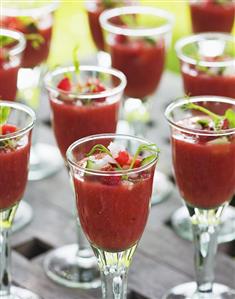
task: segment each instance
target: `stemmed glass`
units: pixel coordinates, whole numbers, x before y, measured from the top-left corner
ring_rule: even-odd
[[[21,0],[23,1],[9,1],[3,3],[2,12],[0,17],[2,26],[14,30],[20,31],[24,34],[26,41],[26,47],[23,55],[21,69],[20,67],[18,78],[18,99],[31,107],[36,111],[38,111],[40,106],[40,99],[42,95],[42,79],[45,73],[46,67],[45,63],[48,57],[49,53],[52,35],[54,19],[54,13],[58,7],[59,0],[39,1],[34,0],[30,1]],[[47,177],[58,171],[61,167],[62,163],[57,148],[45,143],[37,142],[37,129],[34,135],[34,137],[30,160],[29,180],[39,180]]]
[[[205,1],[197,0],[190,0],[189,2],[190,6],[190,10],[192,27],[194,33],[209,32],[226,32],[230,33],[233,27],[235,16],[235,5],[234,1],[204,0]]]
[[[40,1],[33,0],[29,1],[21,0],[23,1],[5,1],[2,6],[0,18],[2,27],[18,31],[23,33],[26,40],[26,47],[22,55],[22,62],[18,73],[17,88],[17,100],[23,102],[38,112],[40,105],[40,99],[42,95],[42,78],[45,73],[46,66],[45,63],[48,57],[51,42],[54,16],[54,13],[58,6],[58,0]],[[36,125],[33,137],[33,143],[31,151],[30,159],[29,180],[38,180],[46,177],[56,172],[61,168],[62,163],[57,147],[44,143],[38,142],[39,124]],[[21,206],[16,216],[13,228],[14,232],[20,229],[32,220],[33,211],[29,204],[24,201]]]
[[[138,136],[146,136],[147,124],[150,120],[151,100],[158,86],[164,70],[166,51],[170,44],[174,17],[166,11],[158,9],[154,7],[142,6],[127,6],[108,10],[101,13],[100,18],[100,22],[104,32],[105,42],[106,47],[111,56],[112,66],[122,71],[127,76],[127,85],[125,89],[125,99],[123,111],[123,118],[129,123],[131,133]],[[157,203],[163,200],[169,193],[172,188],[171,183],[163,173],[157,171],[156,177],[160,186],[166,186],[166,189],[154,189],[152,204]]]
[[[213,96],[204,96],[199,97],[186,98],[178,100],[167,107],[165,114],[171,129],[172,152],[174,169],[177,183],[180,193],[188,210],[192,224],[193,236],[193,241],[195,248],[195,260],[196,282],[187,283],[174,287],[164,298],[170,299],[179,298],[191,298],[195,299],[208,298],[232,299],[235,295],[235,291],[226,286],[214,282],[214,264],[217,246],[217,238],[221,216],[235,192],[235,128],[223,127],[214,130],[206,129],[202,129],[203,124],[200,120],[206,121],[213,118],[197,110],[186,110],[184,105],[196,104],[211,111],[222,116],[228,108],[235,112],[235,104],[233,99]]]
[[[227,96],[235,99],[235,40],[232,35],[223,33],[203,33],[181,38],[176,44],[176,49],[177,55],[180,61],[181,71],[185,93],[191,96],[208,95]],[[218,239],[219,242],[227,242],[233,240],[235,237],[235,209],[230,205],[226,210],[222,218]],[[180,236],[186,239],[192,239],[192,234],[190,222],[186,209],[183,207],[175,211],[171,219],[173,227]]]
[[[0,57],[0,82],[3,82],[0,86],[0,100],[15,100],[17,89],[17,78],[18,72],[22,59],[22,54],[25,48],[26,43],[23,34],[15,31],[6,29],[0,28],[0,42],[1,46]]]
[[[158,157],[158,153],[147,163],[143,166],[129,170],[106,171],[87,169],[80,161],[87,158],[87,154],[92,147],[97,144],[102,144],[108,146],[111,142],[123,146],[128,149],[130,154],[134,156],[136,149],[141,145],[150,145],[150,143],[144,139],[139,138],[126,135],[106,134],[98,134],[81,139],[73,143],[69,148],[67,152],[67,157],[76,197],[77,210],[83,230],[97,258],[101,274],[102,286],[102,298],[109,299],[124,299],[127,295],[127,280],[128,270],[132,260],[133,255],[143,232],[147,221],[150,205],[154,172]],[[147,150],[142,152],[142,154],[147,153]],[[107,183],[110,180],[111,184]]]
[[[49,93],[50,104],[52,113],[52,119],[53,127],[57,143],[66,166],[68,167],[66,160],[66,151],[71,144],[78,139],[92,134],[109,132],[115,134],[118,119],[122,96],[126,83],[126,78],[120,71],[94,66],[80,66],[78,75],[74,66],[68,67],[60,67],[46,75],[45,80],[46,87]],[[85,238],[78,222],[77,229],[78,244],[71,244],[60,248],[53,251],[48,254],[44,261],[44,267],[47,274],[50,278],[59,283],[66,286],[71,287],[92,288],[100,286],[100,278],[98,273],[96,260]],[[106,87],[105,91],[85,93],[70,91],[64,91],[58,88],[58,84],[64,78],[69,78],[76,85],[97,80]],[[117,85],[113,85],[113,79]]]
[[[104,38],[101,26],[99,22],[99,17],[102,12],[106,9],[114,8],[119,6],[130,5],[134,2],[134,3],[138,3],[138,0],[133,1],[133,0],[112,1],[114,0],[107,1],[103,0],[98,0],[92,1],[86,0],[85,3],[85,7],[87,11],[89,27],[93,41],[98,51],[97,55],[98,65],[102,66],[106,66],[109,67],[110,65],[110,59],[109,55],[105,52],[105,45]]]
[[[0,102],[0,259],[0,297],[5,299],[26,298],[38,299],[40,297],[28,290],[23,289],[19,287],[11,286],[10,263],[10,256],[9,235],[17,208],[23,195],[26,186],[28,173],[28,166],[31,142],[31,132],[35,122],[35,115],[33,111],[24,105],[18,103],[3,101]]]

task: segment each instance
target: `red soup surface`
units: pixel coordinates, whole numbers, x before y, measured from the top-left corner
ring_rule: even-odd
[[[184,135],[176,132],[172,138],[172,148],[174,168],[177,182],[181,195],[188,204],[196,208],[209,209],[214,209],[227,202],[230,201],[235,192],[235,135],[229,142],[221,143],[213,143],[207,136],[202,139],[194,140],[188,135]]]

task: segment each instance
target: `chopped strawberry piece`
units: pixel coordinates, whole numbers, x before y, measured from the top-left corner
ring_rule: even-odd
[[[58,88],[64,91],[70,91],[72,87],[70,80],[68,77],[65,77],[58,83],[57,88]]]
[[[8,124],[4,124],[2,127],[2,135],[4,135],[16,132],[17,131],[17,127],[13,125]]]
[[[129,159],[129,156],[128,152],[124,151],[120,151],[118,154],[118,157],[114,159],[122,166],[128,163]]]
[[[117,43],[121,43],[122,44],[127,42],[127,37],[124,35],[119,34],[115,36],[115,40]]]

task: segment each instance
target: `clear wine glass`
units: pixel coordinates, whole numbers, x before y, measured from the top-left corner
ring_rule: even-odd
[[[106,67],[110,67],[111,62],[110,60],[110,56],[105,50],[105,45],[104,38],[101,26],[99,22],[99,17],[100,15],[104,10],[116,7],[125,6],[138,3],[138,0],[124,0],[118,1],[112,0],[108,1],[102,0],[98,0],[92,1],[86,0],[85,2],[85,6],[87,13],[89,26],[92,38],[93,41],[98,51],[97,55],[97,59],[98,65]]]
[[[230,113],[235,112],[235,104],[233,99],[213,96],[201,96],[181,99],[174,102],[167,107],[165,114],[171,129],[172,156],[176,180],[181,196],[186,206],[191,219],[193,234],[193,242],[195,249],[195,254],[194,258],[195,264],[196,282],[190,282],[175,287],[168,292],[164,297],[166,299],[183,298],[191,298],[195,299],[208,298],[231,299],[235,297],[235,291],[222,284],[214,283],[214,270],[215,258],[217,247],[217,238],[221,216],[223,212],[227,207],[235,192],[235,128],[227,126],[224,120],[219,120],[225,124],[218,128],[214,123],[214,129],[210,129],[212,124],[211,120],[215,121],[213,112],[221,116],[230,108]],[[196,110],[195,108],[188,110],[185,105],[198,104],[202,109],[205,108],[210,110],[212,114],[204,114],[203,110]],[[205,122],[203,126],[203,118]]]
[[[54,19],[54,14],[59,4],[59,0],[39,1],[34,0],[30,1],[23,0],[19,1],[7,1],[3,2],[1,12],[0,19],[2,27],[18,31],[23,33],[26,40],[26,46],[22,56],[22,62],[18,73],[17,86],[17,100],[24,103],[32,108],[38,114],[40,107],[41,99],[44,95],[42,89],[42,79],[46,70],[46,61],[48,57],[50,48]],[[39,121],[35,127],[33,138],[30,160],[29,180],[39,180],[47,177],[57,172],[63,165],[57,147],[38,141],[39,127]],[[33,211],[29,204],[23,201],[17,214],[14,222],[13,231],[17,231],[30,222],[33,215]]]
[[[219,33],[215,33],[206,33],[198,34],[182,38],[176,44],[176,49],[177,55],[180,61],[181,71],[185,93],[191,96],[208,95],[213,95],[230,97],[235,99],[235,39],[231,34]],[[233,240],[235,237],[235,208],[230,205],[226,210],[222,218],[218,239],[218,242],[227,242]],[[183,206],[173,214],[171,220],[174,230],[182,237],[186,239],[192,240],[192,231],[187,212]]]
[[[0,101],[0,260],[0,297],[6,299],[26,299],[30,298],[35,299],[39,299],[39,296],[28,290],[11,285],[10,262],[11,255],[10,252],[9,236],[16,211],[24,192],[26,186],[28,174],[28,166],[30,151],[32,129],[35,123],[35,114],[31,109],[24,105],[18,103],[5,101]]]
[[[100,22],[104,32],[105,46],[111,57],[111,62],[112,66],[122,71],[127,76],[127,85],[125,89],[125,94],[126,98],[124,102],[123,113],[123,118],[128,123],[130,128],[129,132],[136,136],[146,136],[150,119],[151,104],[152,100],[156,100],[153,95],[157,88],[161,79],[164,69],[166,53],[171,41],[171,36],[174,17],[168,12],[155,7],[145,6],[136,6],[134,5],[106,10],[100,14]],[[166,187],[163,189],[154,188],[152,204],[158,203],[168,197],[172,189],[172,185],[170,181],[164,173],[157,171],[156,177],[158,180],[158,184]]]
[[[121,72],[116,70],[94,66],[80,66],[78,75],[74,66],[68,67],[59,67],[46,75],[45,80],[46,87],[49,93],[49,97],[52,114],[52,119],[53,127],[57,143],[66,166],[68,167],[66,160],[66,151],[71,144],[78,139],[92,134],[109,132],[115,134],[118,119],[122,96],[126,83],[126,78]],[[50,278],[59,283],[69,287],[92,288],[100,286],[100,278],[95,257],[85,238],[78,221],[77,230],[78,243],[64,246],[49,253],[44,261],[44,267],[47,274]],[[59,88],[58,83],[65,78],[70,78],[71,83],[78,87],[78,83],[84,85],[88,82],[98,82],[107,89],[99,92],[84,93],[73,91],[64,91]],[[112,84],[115,80],[115,85]]]
[[[82,162],[87,158],[87,154],[94,145],[99,144],[108,146],[111,142],[115,144],[121,145],[127,149],[133,157],[139,145],[150,145],[150,143],[144,139],[139,138],[126,135],[106,134],[98,134],[81,139],[73,143],[69,148],[67,152],[67,157],[76,197],[77,210],[83,230],[96,256],[101,274],[102,286],[102,298],[107,299],[123,299],[127,298],[127,277],[132,258],[145,227],[149,212],[154,172],[158,157],[157,153],[143,166],[129,170],[124,170],[106,171],[90,169],[86,168]],[[147,149],[142,151],[143,155],[148,153]]]
[[[0,85],[0,100],[11,100],[11,101],[15,100],[17,89],[17,78],[18,72],[22,59],[22,54],[26,46],[26,42],[23,34],[15,31],[6,29],[0,28],[1,51],[0,54],[0,81],[5,83]]]

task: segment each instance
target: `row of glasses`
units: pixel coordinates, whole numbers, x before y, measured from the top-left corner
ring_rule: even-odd
[[[181,39],[175,44],[176,52],[180,62],[180,66],[183,82],[184,90],[186,94],[191,96],[210,95],[223,96],[235,99],[235,40],[233,35],[229,34],[215,32],[213,33],[204,33],[193,35]],[[235,237],[235,209],[230,205],[224,212],[218,238],[219,242],[227,242],[233,240]],[[183,207],[174,212],[171,219],[173,227],[180,236],[186,239],[192,239],[192,232],[187,210]]]
[[[52,122],[56,140],[58,146],[67,168],[68,164],[66,160],[66,152],[69,146],[75,141],[79,139],[93,134],[109,132],[115,134],[118,119],[122,96],[126,83],[126,78],[120,71],[94,66],[79,66],[79,74],[73,65],[69,67],[61,67],[47,74],[45,78],[45,84],[49,94],[50,103],[52,115]],[[100,286],[100,277],[97,268],[97,264],[93,254],[83,234],[78,219],[77,226],[77,237],[78,243],[64,246],[48,253],[44,261],[44,267],[47,274],[50,278],[59,283],[70,287],[93,288]]]
[[[7,99],[20,101],[26,104],[38,112],[40,105],[40,99],[42,95],[42,79],[45,73],[46,68],[45,64],[49,54],[53,28],[54,19],[54,15],[59,3],[57,0],[52,0],[44,2],[32,1],[4,2],[2,6],[0,19],[1,23],[1,32],[6,31],[2,28],[6,28],[14,35],[22,33],[25,40],[25,47],[21,56],[21,61],[18,65],[18,77],[16,77],[16,72],[13,74],[14,69],[8,68],[12,73],[10,81],[14,80],[14,88],[12,89],[6,84],[1,84],[0,89],[5,88],[15,93],[10,95],[4,94],[2,96],[3,101]],[[29,180],[36,180],[44,178],[58,171],[61,167],[62,163],[57,148],[46,143],[38,142],[38,124],[35,128],[33,143],[30,160]],[[22,201],[15,220],[13,228],[14,231],[18,230],[31,221],[33,212],[29,204],[24,201]],[[16,93],[16,82],[17,84],[17,96]]]
[[[22,62],[23,55],[26,45],[26,41],[23,34],[19,32],[11,30],[0,28],[0,39],[1,43],[0,60],[0,82],[1,80],[0,89],[0,100],[14,101],[16,97],[17,93],[17,83],[18,75]],[[17,231],[28,223],[29,223],[32,218],[32,211],[30,206],[26,202],[22,201],[18,211],[17,215],[15,219],[12,231]]]
[[[137,136],[145,136],[147,132],[147,125],[150,120],[151,101],[155,100],[153,95],[159,85],[164,69],[167,50],[170,44],[174,17],[166,11],[152,7],[142,6],[128,6],[105,10],[100,16],[100,23],[103,29],[106,49],[110,53],[112,67],[120,70],[127,76],[127,85],[124,92],[125,98],[123,108],[122,116],[129,124],[131,128],[131,133]],[[155,177],[162,189],[154,187],[152,204],[155,204],[160,202],[168,196],[172,189],[171,183],[165,175],[158,170]]]

